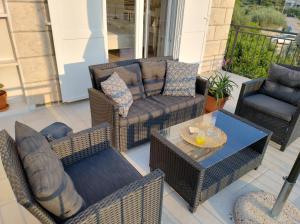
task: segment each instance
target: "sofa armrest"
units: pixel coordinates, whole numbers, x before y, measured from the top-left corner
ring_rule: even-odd
[[[196,83],[196,93],[204,95],[206,97],[208,93],[209,83],[207,79],[202,78],[199,76],[197,76]]]
[[[242,97],[256,93],[258,91],[259,91],[266,79],[264,78],[258,78],[260,79],[256,79],[248,81],[243,83],[242,86],[240,93],[240,97]]]
[[[288,129],[288,135],[289,137],[286,143],[286,145],[287,145],[292,142],[299,137],[300,137],[300,101],[297,106],[297,109],[293,116]]]
[[[114,115],[119,113],[119,111],[117,103],[112,100],[113,99],[108,98],[105,94],[98,90],[93,88],[88,89],[90,104],[91,115],[92,121],[92,126],[98,125],[99,124],[103,122],[107,122],[113,125]]]
[[[105,94],[98,90],[91,87],[88,91],[89,93],[90,107],[92,123],[92,126],[94,126],[104,122],[108,122],[112,127],[112,144],[115,148],[119,148],[119,138],[118,140],[119,132],[119,108],[116,102],[106,96]]]
[[[72,218],[67,221],[68,224],[81,223],[86,223],[95,224],[100,223],[104,224],[115,223],[148,223],[159,224],[161,220],[162,206],[163,190],[164,176],[163,172],[159,170],[155,170],[146,176],[122,188],[95,204],[89,207]]]
[[[110,147],[111,143],[111,126],[107,123],[103,123],[99,125],[92,128],[88,129],[82,131],[62,138],[51,142],[50,145],[52,149],[58,156],[61,160],[65,167],[66,166],[70,165],[77,161],[90,156],[108,147]]]

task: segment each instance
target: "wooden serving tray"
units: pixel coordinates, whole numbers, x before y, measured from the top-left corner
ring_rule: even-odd
[[[207,133],[207,131],[209,128],[211,133],[212,132],[219,133],[215,135],[217,136],[208,136],[206,133],[205,138],[205,142],[202,144],[201,145],[197,143],[195,139],[197,135],[198,134],[191,134],[189,130],[189,127],[187,127],[181,130],[181,137],[187,142],[201,149],[216,149],[221,147],[226,144],[227,140],[227,136],[225,132],[224,132],[220,129],[216,127],[203,127],[199,128],[204,132]]]

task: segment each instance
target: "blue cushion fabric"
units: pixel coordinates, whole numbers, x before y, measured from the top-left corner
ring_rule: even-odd
[[[48,142],[44,136],[27,126],[16,121],[16,140],[19,156],[21,160],[31,187],[31,189],[36,199],[44,208],[57,217],[64,219],[68,218],[74,215],[82,209],[84,205],[84,202],[82,198],[76,191],[71,179],[64,171],[63,166],[56,154],[52,151]]]
[[[95,69],[94,71],[94,75],[98,89],[102,90],[101,86],[101,82],[105,81],[107,79],[115,72],[118,74],[121,79],[125,82],[129,89],[132,94],[134,100],[140,99],[141,98],[145,98],[145,94],[144,87],[142,81],[142,76],[140,66],[137,62],[126,66],[122,66],[109,69]]]
[[[56,122],[52,124],[41,130],[40,133],[47,138],[48,141],[52,141],[69,135],[73,133],[73,131],[70,127],[63,123],[59,122]]]
[[[266,95],[260,94],[255,94],[257,95],[253,95],[243,98],[243,103],[248,106],[250,106],[261,112],[265,113],[265,114],[273,116],[288,122],[291,121],[292,117],[296,111],[297,108],[294,106],[285,102],[281,101]]]
[[[155,61],[151,62],[142,62],[140,63],[142,72],[142,76],[145,92],[147,96],[157,95],[161,93],[164,85],[166,70],[166,61]]]
[[[172,96],[195,96],[195,87],[199,64],[198,63],[194,64],[185,63],[181,62],[167,60],[167,69],[165,85],[163,95]]]
[[[123,187],[141,178],[143,178],[130,163],[125,159],[117,152],[111,148],[107,148],[96,154],[90,157],[84,159],[74,164],[65,168],[66,171],[70,176],[73,181],[76,188],[79,193],[84,199],[87,207],[94,204],[109,195]]]

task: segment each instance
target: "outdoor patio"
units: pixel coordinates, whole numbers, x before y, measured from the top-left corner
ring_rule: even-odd
[[[300,149],[300,138],[294,142],[283,152],[279,151],[277,145],[273,142],[269,145],[262,164],[257,170],[253,170],[199,206],[197,210],[194,214],[190,213],[187,208],[187,204],[166,182],[164,189],[162,223],[227,223],[233,223],[232,214],[232,209],[237,198],[241,195],[251,191],[258,191],[263,190],[277,195],[281,188],[283,183],[283,176],[287,176],[297,156]],[[14,123],[18,120],[38,130],[43,128],[53,122],[58,121],[64,122],[74,129],[74,131],[79,131],[91,127],[91,118],[89,104],[88,100],[67,104],[61,104],[45,107],[40,107],[33,111],[8,117],[0,117],[0,129],[6,129],[12,137],[14,134]],[[17,205],[1,164],[0,171],[0,184],[1,188],[0,199],[0,224],[15,223],[32,223],[38,223],[34,217],[24,209]],[[150,172],[149,167],[149,156],[150,142],[141,146],[131,149],[124,155],[129,161],[143,176]],[[233,113],[234,111],[241,85],[247,79],[237,75],[231,74],[232,79],[239,84],[239,88],[235,89],[233,96],[225,105],[225,109]],[[298,182],[294,188],[289,198],[299,209],[300,207],[300,183]]]

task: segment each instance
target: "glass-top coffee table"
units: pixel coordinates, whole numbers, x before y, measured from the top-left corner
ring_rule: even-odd
[[[190,211],[194,212],[200,203],[206,200],[252,169],[256,169],[261,164],[266,148],[271,136],[271,132],[245,120],[224,110],[209,113],[199,117],[170,127],[153,133],[151,137],[150,158],[150,166],[152,170],[158,168],[165,172],[165,180],[190,204]],[[192,127],[201,127],[200,129],[201,135],[213,137],[218,138],[219,132],[213,133],[211,128],[206,128],[201,130],[202,127],[215,127],[220,128],[227,136],[227,142],[218,148],[202,148],[201,145],[197,146],[191,144],[182,138],[182,130]]]

